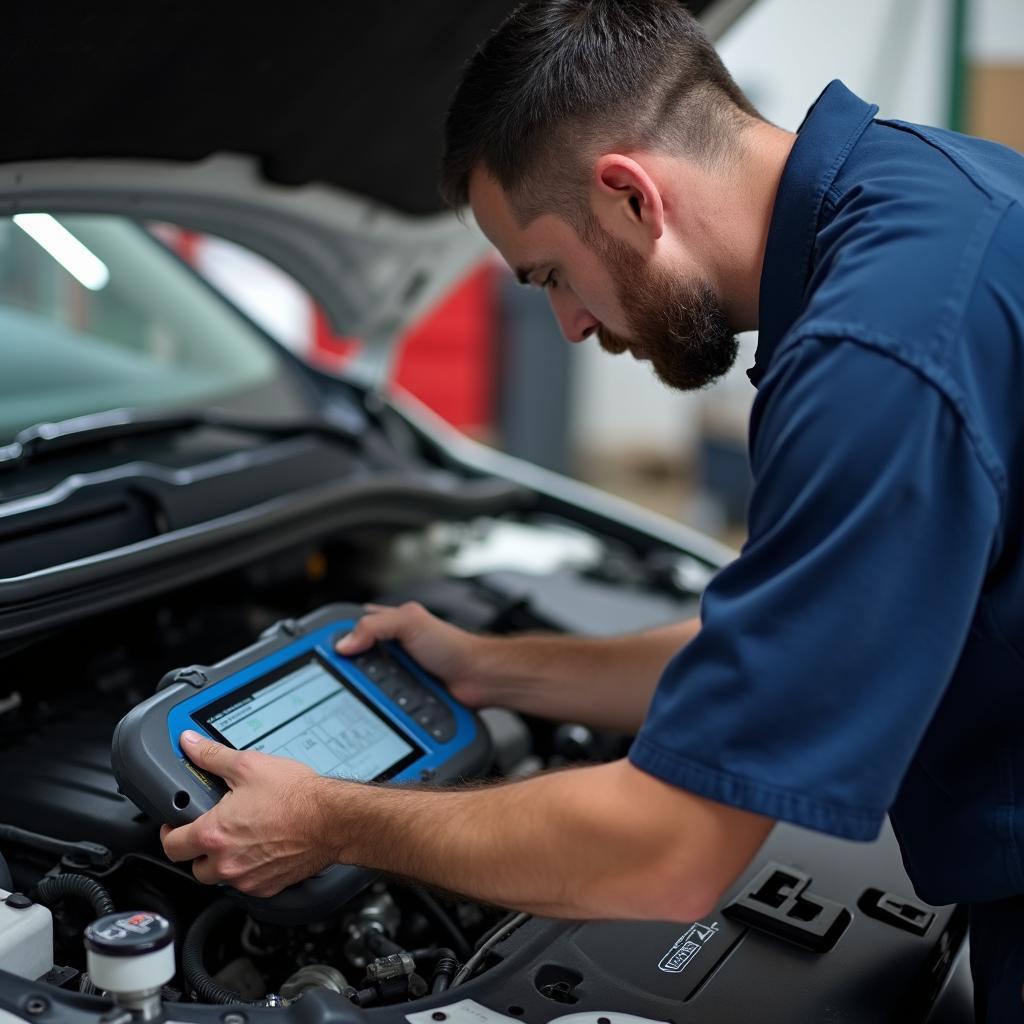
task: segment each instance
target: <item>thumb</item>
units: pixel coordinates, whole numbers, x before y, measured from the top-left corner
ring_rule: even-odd
[[[231,785],[237,780],[235,768],[240,752],[224,745],[203,737],[198,733],[187,729],[180,735],[180,743],[183,751],[194,764],[201,768],[207,769]]]
[[[374,638],[371,632],[364,626],[357,624],[352,630],[336,642],[335,649],[343,655],[353,655],[361,653],[373,644]]]
[[[343,655],[353,655],[361,653],[380,640],[397,638],[395,618],[396,609],[377,605],[366,605],[368,613],[354,624],[353,629],[336,643],[336,650]]]

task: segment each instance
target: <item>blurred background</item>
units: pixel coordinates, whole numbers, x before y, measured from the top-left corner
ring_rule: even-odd
[[[646,366],[604,354],[593,341],[572,347],[561,339],[542,293],[519,287],[495,256],[485,260],[396,347],[386,387],[411,393],[455,427],[485,443],[598,486],[704,530],[738,547],[742,542],[750,479],[746,451],[746,425],[754,392],[743,371],[752,364],[756,333],[741,337],[741,355],[731,375],[699,394],[674,394],[657,382]],[[766,118],[793,130],[828,81],[839,77],[856,93],[880,107],[880,116],[950,127],[1024,149],[1024,0],[760,0],[745,11],[720,40],[719,50],[729,70]],[[160,224],[151,229],[276,338],[323,368],[342,371],[360,342],[334,335],[311,297],[271,264],[230,242]]]

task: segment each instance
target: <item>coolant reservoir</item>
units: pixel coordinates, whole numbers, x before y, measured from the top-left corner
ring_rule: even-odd
[[[19,893],[10,893],[0,888],[0,968],[15,975],[36,981],[49,972],[53,965],[53,924],[50,910]]]

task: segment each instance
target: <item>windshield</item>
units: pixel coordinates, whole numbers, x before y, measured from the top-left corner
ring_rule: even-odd
[[[30,213],[0,219],[0,443],[28,425],[124,407],[139,408],[196,407],[267,386],[280,374],[280,360],[270,344],[241,316],[204,285],[161,244],[136,223],[116,216]]]

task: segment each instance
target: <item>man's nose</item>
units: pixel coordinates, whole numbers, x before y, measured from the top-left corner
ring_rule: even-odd
[[[554,291],[549,291],[548,296],[555,317],[566,340],[572,343],[582,342],[600,326],[600,322],[573,296],[565,290],[560,294]]]

